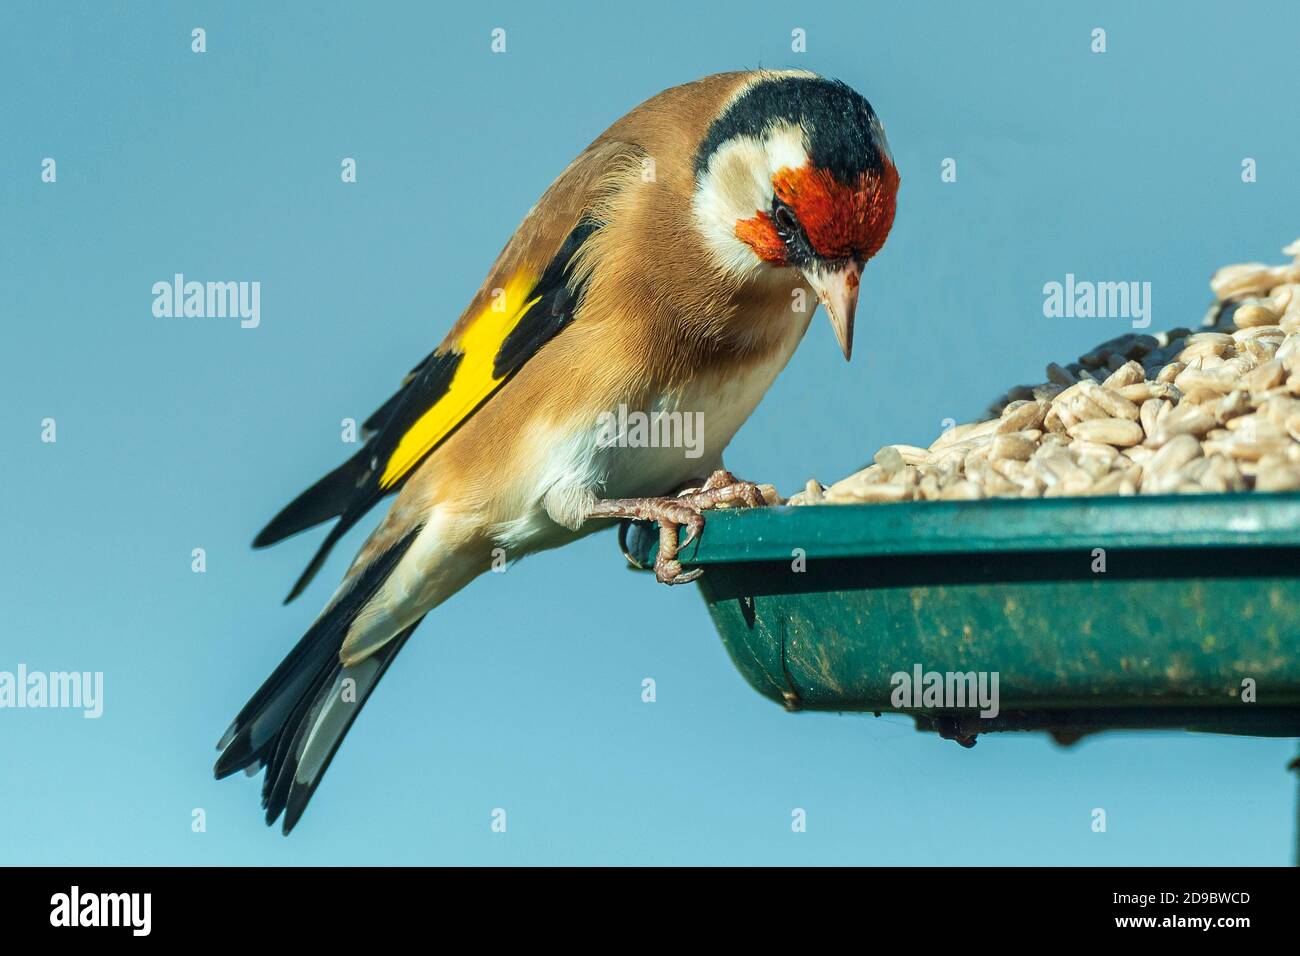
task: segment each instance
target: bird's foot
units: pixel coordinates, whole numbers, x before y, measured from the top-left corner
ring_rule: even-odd
[[[740,481],[728,471],[720,469],[714,472],[701,488],[689,488],[674,497],[659,497],[603,500],[597,502],[588,514],[588,518],[619,518],[657,522],[660,527],[660,541],[654,569],[658,581],[670,585],[689,583],[702,575],[702,568],[685,573],[678,557],[680,549],[697,540],[705,526],[704,511],[725,508],[763,506],[774,493],[765,496],[763,488],[751,482]],[[686,541],[679,543],[679,530],[682,526],[689,529]]]
[[[679,493],[678,499],[691,501],[701,510],[740,507],[760,507],[770,503],[763,488],[754,483],[741,480],[725,469],[719,469],[712,474],[700,489],[689,488]],[[774,494],[769,487],[768,495]]]

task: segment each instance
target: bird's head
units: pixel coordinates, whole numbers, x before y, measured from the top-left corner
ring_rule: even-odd
[[[801,72],[763,74],[734,97],[712,122],[696,156],[693,212],[707,245],[722,271],[745,275],[764,268],[798,269],[826,308],[846,360],[850,357],[859,282],[863,267],[882,247],[893,223],[899,178],[880,122],[868,101],[844,84]]]

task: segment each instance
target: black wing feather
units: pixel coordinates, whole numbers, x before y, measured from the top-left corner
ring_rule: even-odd
[[[582,245],[598,228],[597,223],[584,221],[572,230],[559,251],[542,275],[534,292],[538,299],[514,329],[507,335],[494,359],[494,377],[501,378],[513,374],[533,355],[572,321],[582,290],[571,288],[570,280],[574,257]]]
[[[411,371],[400,390],[381,405],[363,424],[367,443],[350,459],[295,498],[254,538],[254,547],[264,547],[338,516],[339,518],[284,601],[288,603],[301,594],[319,570],[335,543],[384,497],[398,490],[415,468],[387,488],[379,486],[383,468],[405,434],[423,414],[447,393],[462,357],[459,352],[433,352]],[[572,320],[582,290],[570,287],[573,257],[599,225],[585,220],[575,227],[547,266],[532,293],[536,300],[503,342],[494,359],[494,375],[499,378],[511,376]]]

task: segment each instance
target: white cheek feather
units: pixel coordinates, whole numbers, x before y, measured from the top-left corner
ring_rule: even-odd
[[[770,183],[773,175],[782,168],[798,169],[807,163],[808,157],[804,144],[803,130],[793,124],[781,123],[771,128],[764,138],[768,163],[767,194],[770,201],[771,193]]]
[[[697,186],[692,202],[696,223],[707,244],[725,271],[741,275],[752,272],[763,263],[752,249],[735,235],[736,222],[753,218],[760,211],[769,211],[773,199],[772,176],[782,168],[798,169],[808,161],[802,130],[791,123],[780,123],[767,130],[761,140],[745,135],[737,136],[723,144],[713,155]]]

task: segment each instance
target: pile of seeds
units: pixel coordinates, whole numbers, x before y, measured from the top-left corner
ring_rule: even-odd
[[[788,504],[887,502],[922,500],[1300,490],[1300,239],[1283,249],[1295,261],[1276,267],[1253,263],[1223,267],[1210,282],[1216,301],[1198,332],[1182,328],[1158,335],[1126,334],[1102,344],[1067,366],[1048,364],[1045,384],[1015,387],[990,407],[991,419],[951,427],[928,447],[889,445],[877,451],[872,465],[826,488],[813,479]]]

